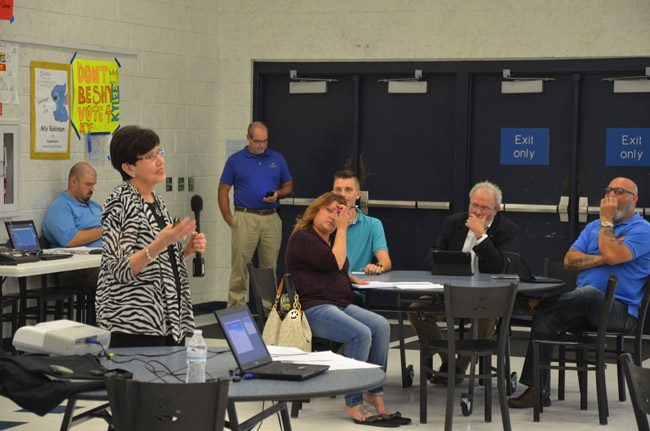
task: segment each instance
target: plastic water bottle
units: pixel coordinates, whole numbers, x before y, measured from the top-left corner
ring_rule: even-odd
[[[202,330],[194,330],[193,335],[187,344],[186,358],[187,366],[186,383],[201,383],[205,382],[205,368],[207,360],[207,347],[204,339],[202,336]]]

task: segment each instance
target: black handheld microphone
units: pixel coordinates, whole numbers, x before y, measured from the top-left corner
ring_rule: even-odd
[[[194,213],[196,222],[196,231],[200,233],[200,213],[203,208],[203,202],[202,197],[198,195],[194,195],[191,199],[191,209]],[[205,271],[204,260],[201,254],[197,252],[193,260],[193,277],[202,277],[205,275]]]

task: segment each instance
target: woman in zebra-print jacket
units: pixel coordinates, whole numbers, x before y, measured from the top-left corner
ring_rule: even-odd
[[[165,180],[163,150],[159,145],[160,139],[154,131],[126,125],[113,134],[110,146],[111,163],[120,173],[124,181],[115,188],[105,203],[102,218],[103,252],[96,297],[97,321],[98,325],[111,331],[111,347],[170,345],[182,344],[186,335],[192,331],[194,324],[188,278],[184,258],[205,250],[206,241],[204,235],[195,231],[195,221],[188,218],[172,221],[161,196],[154,191],[154,187]],[[183,247],[180,242],[186,235],[188,240]]]

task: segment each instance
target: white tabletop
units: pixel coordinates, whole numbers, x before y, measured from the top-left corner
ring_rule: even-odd
[[[70,258],[54,260],[43,260],[35,262],[25,263],[14,265],[0,265],[0,276],[5,277],[24,277],[61,272],[84,269],[99,267],[101,263],[101,254],[75,254]]]

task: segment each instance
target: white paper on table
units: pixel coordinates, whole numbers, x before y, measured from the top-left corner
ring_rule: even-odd
[[[343,370],[369,368],[378,368],[376,364],[371,364],[342,356],[331,351],[313,352],[308,353],[295,348],[289,348],[277,346],[267,346],[274,361],[323,365],[328,365],[330,370]]]
[[[392,284],[398,289],[411,290],[436,291],[443,291],[445,287],[441,284],[437,284],[429,282],[396,282]]]
[[[361,289],[376,288],[380,288],[393,287],[397,284],[392,282],[370,281],[369,284],[365,284],[361,285],[361,284],[352,283],[352,285],[356,288]]]

